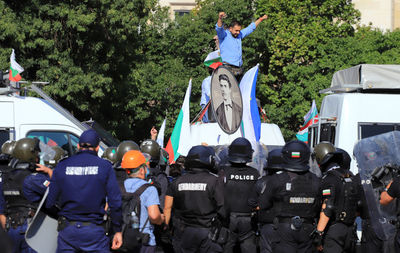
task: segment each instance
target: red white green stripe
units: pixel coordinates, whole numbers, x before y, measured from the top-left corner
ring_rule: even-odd
[[[16,62],[15,58],[15,54],[14,49],[12,49],[12,53],[10,57],[10,65],[9,76],[9,80],[12,81],[17,82],[21,80],[20,72],[21,73],[25,70]]]
[[[208,54],[207,58],[204,60],[204,64],[205,66],[215,68],[222,64],[222,59],[220,55],[220,50],[216,50]]]
[[[313,124],[318,122],[318,111],[316,105],[315,100],[313,100],[311,108],[308,112],[304,117],[304,123],[302,127],[301,127],[299,131],[296,135],[297,139],[299,140],[307,143],[308,141],[308,128]]]
[[[300,152],[292,152],[291,157],[294,158],[300,158]]]
[[[191,147],[190,144],[190,97],[192,82],[191,78],[185,95],[184,101],[176,122],[170,138],[165,149],[169,154],[169,161],[171,164],[175,162],[177,158],[181,155],[186,155]]]
[[[330,189],[327,189],[323,190],[323,196],[330,195],[331,193]]]

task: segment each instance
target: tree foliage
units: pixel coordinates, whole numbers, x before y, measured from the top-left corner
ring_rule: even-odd
[[[225,11],[228,16],[226,22],[238,20],[246,26],[263,14],[268,14],[269,19],[261,23],[254,33],[243,40],[243,53],[244,65],[247,70],[260,62],[260,67],[257,94],[265,108],[269,119],[280,126],[286,138],[293,138],[314,98],[319,105],[323,97],[317,91],[329,86],[332,75],[337,70],[362,63],[398,63],[400,55],[400,31],[382,33],[367,27],[357,27],[359,14],[348,0],[286,0],[203,0],[187,15],[170,20],[166,9],[160,7],[157,0],[118,0],[50,1],[36,0],[10,1],[0,0],[0,66],[3,70],[8,68],[11,48],[16,50],[17,61],[25,68],[23,79],[49,81],[46,91],[81,120],[93,118],[121,139],[132,139],[138,141],[148,137],[149,130],[153,125],[159,126],[164,117],[168,117],[167,134],[171,132],[182,103],[189,79],[192,78],[191,114],[192,118],[199,110],[201,82],[208,74],[203,62],[208,53],[213,50],[212,40],[219,11]]]

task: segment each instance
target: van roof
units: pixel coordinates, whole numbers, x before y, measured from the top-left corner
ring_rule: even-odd
[[[362,90],[389,89],[400,89],[400,65],[389,65],[367,64],[361,64],[356,66],[338,71],[334,73],[331,83],[331,87],[327,89],[321,90],[320,93],[334,93],[353,92]]]

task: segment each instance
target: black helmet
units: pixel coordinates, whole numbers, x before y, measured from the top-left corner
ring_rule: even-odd
[[[349,170],[350,169],[351,159],[350,155],[344,150],[340,148],[336,148],[336,152],[333,153],[338,157],[337,163],[341,166],[341,168],[345,170]]]
[[[240,137],[239,137],[232,142],[228,149],[228,160],[232,163],[246,163],[251,161],[253,152],[251,144],[246,138]]]
[[[117,162],[118,161],[117,156],[117,147],[107,147],[104,151],[101,157],[109,161],[113,164]]]
[[[328,142],[321,142],[314,147],[313,156],[318,164],[318,165],[322,166],[328,162],[332,157],[332,153],[336,151],[336,149],[332,143]]]
[[[3,144],[1,148],[1,153],[9,155],[12,155],[13,151],[15,147],[16,141],[12,140],[9,140],[4,143]]]
[[[53,158],[48,161],[44,161],[45,163],[45,165],[53,167],[57,165],[59,161],[67,156],[67,152],[65,150],[58,146],[53,146],[51,147],[55,152],[55,154]]]
[[[215,166],[215,162],[214,158],[215,154],[214,149],[210,147],[201,145],[197,145],[199,146],[193,146],[189,151],[185,159],[185,168],[189,169],[192,168],[200,168],[211,169]]]
[[[295,140],[294,140],[285,144],[283,148],[282,149],[282,156],[284,164],[284,169],[288,171],[300,172],[304,171],[308,171],[309,169],[310,150],[307,144],[301,141]]]
[[[129,140],[128,140],[120,143],[117,148],[117,161],[122,161],[122,158],[124,154],[128,151],[133,150],[140,150],[138,144],[133,141]]]
[[[151,157],[150,162],[156,162],[158,163],[160,159],[160,146],[156,141],[149,139],[144,141],[143,141],[140,146],[140,149],[142,153],[146,153],[150,155]]]
[[[39,145],[39,139],[35,138],[23,138],[19,140],[18,140],[15,145],[12,156],[18,159],[22,162],[29,162],[36,163],[39,156],[39,152],[41,151]]]
[[[267,161],[267,167],[264,169],[279,170],[284,168],[282,154],[282,148],[278,148],[278,149],[271,150],[268,154]]]

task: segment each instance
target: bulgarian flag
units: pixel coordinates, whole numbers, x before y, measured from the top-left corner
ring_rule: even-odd
[[[169,154],[169,160],[170,164],[174,163],[181,154],[186,156],[188,152],[191,147],[190,142],[190,97],[192,84],[192,80],[190,79],[188,87],[185,95],[183,104],[174,127],[170,138],[165,149]]]
[[[318,122],[318,111],[316,105],[315,100],[313,100],[311,108],[308,112],[304,117],[304,124],[296,135],[297,139],[299,140],[307,143],[308,141],[308,128],[313,124]]]
[[[208,54],[207,58],[204,61],[204,65],[211,68],[215,69],[219,66],[222,65],[222,59],[220,55],[220,50],[216,50]]]
[[[17,82],[21,80],[21,79],[20,72],[21,74],[24,70],[24,68],[23,68],[16,62],[15,58],[15,54],[14,49],[12,49],[12,53],[10,57],[10,63],[9,80],[12,81]]]

